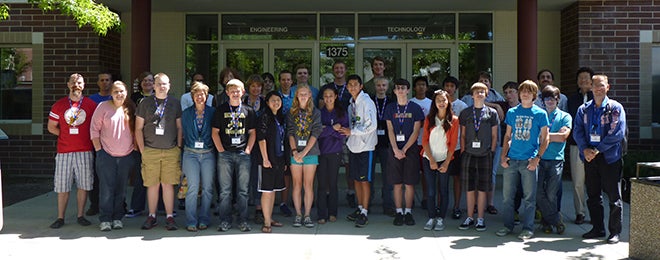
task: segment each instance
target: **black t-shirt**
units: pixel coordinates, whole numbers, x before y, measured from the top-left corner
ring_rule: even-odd
[[[249,136],[248,131],[256,128],[256,116],[254,110],[250,107],[242,104],[239,106],[230,106],[229,103],[222,103],[217,109],[213,120],[212,127],[220,129],[219,136],[224,149],[228,151],[242,151],[246,148]]]
[[[389,147],[389,141],[387,133],[387,126],[386,121],[384,117],[384,112],[386,105],[397,101],[387,96],[383,99],[374,98],[374,102],[376,106],[377,114],[377,132],[378,142],[376,146],[377,149],[381,148],[385,148]]]

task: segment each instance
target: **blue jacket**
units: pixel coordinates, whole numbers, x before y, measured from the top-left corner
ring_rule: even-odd
[[[625,111],[622,105],[618,102],[605,97],[600,107],[596,108],[594,100],[589,101],[578,108],[574,122],[573,133],[573,137],[577,145],[580,152],[580,158],[584,161],[584,157],[583,150],[587,148],[596,148],[605,158],[608,164],[613,163],[622,158],[622,145],[627,127],[626,120]],[[590,134],[593,133],[600,135],[600,142],[591,142]],[[593,122],[594,117],[598,118],[600,122]]]
[[[181,119],[182,124],[184,147],[190,150],[204,152],[216,149],[211,137],[212,127],[212,121],[214,117],[215,108],[206,105],[204,112],[204,123],[203,121],[201,137],[197,127],[195,107],[192,106],[183,111]],[[194,149],[194,143],[199,140],[204,142],[204,148],[200,149]]]

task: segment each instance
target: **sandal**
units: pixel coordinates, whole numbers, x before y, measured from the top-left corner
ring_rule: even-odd
[[[198,230],[196,226],[192,225],[188,226],[187,225],[186,230],[192,232],[197,232]]]
[[[201,230],[206,230],[208,227],[208,225],[204,224],[199,224],[198,229]]]
[[[283,227],[284,225],[282,223],[275,220],[271,220],[271,226],[276,227]]]
[[[264,226],[266,225],[262,226],[262,230],[261,228],[262,233],[271,233],[272,231],[272,230],[271,226]]]
[[[498,211],[493,205],[489,205],[486,210],[487,210],[488,213],[494,215],[495,215],[499,212]]]

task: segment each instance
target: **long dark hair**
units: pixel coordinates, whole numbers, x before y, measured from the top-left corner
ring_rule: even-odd
[[[275,90],[268,92],[265,97],[265,102],[268,102],[269,100],[272,96],[276,96],[279,97],[282,103],[282,105],[278,110],[275,115],[275,118],[282,124],[284,123],[283,102],[282,97],[279,93],[278,91],[273,91]],[[272,114],[272,111],[268,105],[266,104],[269,113],[265,113],[264,111],[264,114]]]
[[[323,90],[323,92],[327,91],[328,90],[332,90],[335,95],[336,96],[334,100],[334,111],[338,118],[341,118],[345,116],[346,112],[344,108],[339,102],[339,94],[337,89],[333,87],[328,87]],[[323,95],[323,93],[319,93],[322,95]]]
[[[435,119],[439,112],[436,103],[436,97],[439,95],[443,95],[446,99],[448,103],[445,113],[444,121],[442,126],[446,133],[452,126],[451,122],[453,117],[452,106],[448,92],[441,90],[435,91],[433,96],[429,114],[428,114],[427,118],[429,121],[429,129],[425,129],[425,131],[430,131],[428,130],[435,126]]]

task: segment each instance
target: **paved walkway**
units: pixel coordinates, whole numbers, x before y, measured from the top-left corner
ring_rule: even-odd
[[[276,217],[286,225],[281,228],[273,228],[273,234],[262,234],[255,223],[251,232],[242,233],[235,228],[226,233],[216,232],[217,222],[208,230],[193,233],[183,230],[185,218],[181,213],[176,219],[181,229],[167,232],[164,228],[164,217],[159,216],[160,225],[152,230],[139,230],[144,218],[124,219],[125,229],[102,233],[98,229],[98,218],[87,218],[93,222],[93,226],[81,227],[75,223],[75,200],[70,201],[65,226],[56,231],[48,227],[56,217],[56,194],[52,192],[4,208],[4,227],[0,234],[0,259],[137,259],[194,259],[205,257],[228,259],[256,259],[265,257],[275,259],[471,259],[488,257],[494,259],[623,259],[628,257],[629,204],[624,205],[624,230],[619,244],[610,245],[598,240],[583,240],[580,235],[592,228],[590,224],[576,225],[571,222],[574,216],[570,189],[571,183],[565,180],[562,204],[567,229],[564,235],[546,234],[537,230],[534,238],[524,242],[516,238],[521,226],[516,227],[513,234],[502,238],[495,235],[495,231],[502,227],[501,215],[486,215],[487,232],[479,232],[472,230],[462,231],[457,229],[461,220],[447,219],[445,231],[423,231],[426,213],[418,207],[413,210],[417,222],[415,226],[392,226],[392,218],[381,215],[379,202],[373,207],[374,211],[369,213],[369,225],[364,228],[357,228],[343,218],[350,212],[344,200],[340,199],[340,219],[336,222],[309,228],[295,228],[291,226],[292,218]],[[496,193],[496,202],[501,202],[501,185]],[[417,198],[422,194],[418,190]]]

